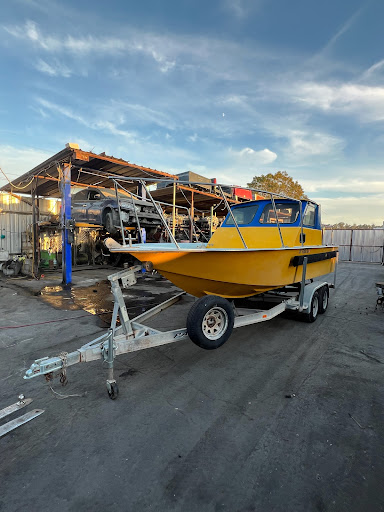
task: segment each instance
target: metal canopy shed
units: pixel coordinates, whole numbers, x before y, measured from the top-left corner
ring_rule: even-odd
[[[121,183],[125,188],[140,194],[138,178],[152,182],[169,180],[174,186],[156,190],[152,193],[155,200],[188,208],[192,219],[194,214],[194,210],[207,211],[215,209],[217,215],[222,216],[227,214],[226,205],[220,196],[214,193],[178,183],[179,177],[169,173],[134,164],[119,158],[109,156],[104,153],[98,154],[88,151],[81,150],[77,144],[68,143],[65,148],[10,183],[4,186],[0,190],[11,193],[30,193],[32,198],[33,230],[33,249],[34,273],[38,274],[39,249],[38,245],[39,231],[39,197],[61,197],[62,202],[61,213],[63,268],[63,281],[66,285],[71,282],[71,233],[73,233],[74,225],[71,219],[71,186],[88,186],[113,187],[110,176],[126,178]],[[228,203],[235,204],[239,202],[227,197]],[[131,183],[127,178],[136,178]]]
[[[227,215],[227,209],[222,197],[214,193],[212,193],[176,183],[176,205],[203,211],[209,211],[211,207],[216,207],[216,213],[221,216]],[[172,204],[173,200],[173,186],[168,186],[170,187],[160,188],[150,193],[156,201]],[[237,204],[240,202],[227,197],[228,204]]]
[[[105,153],[97,154],[87,151],[82,151],[77,144],[68,143],[64,149],[7,185],[3,186],[1,190],[8,192],[30,193],[32,200],[32,211],[33,265],[33,275],[38,275],[39,255],[39,197],[61,197],[62,254],[63,284],[70,284],[72,280],[72,245],[74,229],[74,223],[71,217],[71,186],[102,186],[111,187],[112,183],[108,177],[112,175],[116,176],[157,179],[169,178],[173,181],[179,179],[175,175],[138,165],[110,156],[105,155]],[[125,183],[126,187],[136,191],[138,183],[136,181],[132,183]]]
[[[168,177],[177,181],[177,176],[131,163],[124,160],[103,154],[97,154],[79,149],[73,144],[68,144],[66,148],[13,181],[0,189],[7,192],[31,193],[35,192],[36,196],[53,197],[62,196],[57,183],[60,179],[58,166],[62,166],[66,163],[71,165],[70,180],[72,185],[95,185],[107,187],[111,187],[111,181],[107,179],[111,174],[126,177],[157,178],[163,179]],[[137,184],[127,184],[127,187],[134,188]]]

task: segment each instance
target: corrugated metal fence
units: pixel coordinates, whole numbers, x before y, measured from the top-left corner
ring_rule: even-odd
[[[345,261],[383,263],[384,259],[383,253],[384,241],[384,229],[325,229],[323,239],[324,243],[328,245],[334,244],[339,246],[339,259]]]
[[[11,255],[20,255],[22,252],[22,234],[31,230],[32,220],[32,206],[26,202],[8,194],[0,194],[0,251],[6,251]],[[39,199],[40,216],[40,220],[48,220],[50,211],[54,208],[56,202],[48,199]]]

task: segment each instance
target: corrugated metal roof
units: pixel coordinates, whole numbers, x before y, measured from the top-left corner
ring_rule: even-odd
[[[222,197],[216,194],[196,189],[185,185],[177,184],[176,187],[176,206],[183,206],[190,208],[192,201],[192,192],[193,194],[193,203],[196,210],[209,211],[212,206],[218,205],[216,212],[217,216],[223,216],[227,214],[227,210]],[[173,200],[173,185],[165,188],[161,188],[151,192],[152,197],[157,201],[159,201],[172,204]],[[228,198],[226,199],[230,205],[239,203],[239,201]]]
[[[175,175],[131,163],[125,160],[106,155],[103,153],[98,155],[94,153],[68,147],[53,156],[18,178],[12,181],[12,185],[8,184],[2,187],[0,190],[9,192],[30,193],[33,187],[37,185],[38,189],[37,194],[41,196],[56,197],[61,195],[58,186],[59,171],[56,166],[69,162],[72,164],[71,175],[71,179],[74,184],[79,183],[87,185],[92,185],[96,184],[108,187],[112,185],[107,176],[114,175],[127,177],[156,178],[169,178],[176,181],[179,178]],[[133,189],[138,185],[135,183],[129,187]]]

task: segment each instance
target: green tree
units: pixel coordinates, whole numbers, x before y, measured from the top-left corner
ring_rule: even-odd
[[[255,176],[252,181],[248,185],[249,187],[279,194],[298,199],[308,199],[301,185],[291,177],[290,177],[286,171],[277,171],[275,174],[269,173],[265,175]]]
[[[359,224],[353,223],[355,224],[349,224],[344,222],[340,222],[338,223],[326,225],[327,228],[336,229],[374,229],[380,227],[373,224]]]

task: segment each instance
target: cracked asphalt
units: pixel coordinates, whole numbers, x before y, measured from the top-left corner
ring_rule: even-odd
[[[120,356],[116,359],[115,372],[120,388],[119,398],[114,402],[107,397],[105,385],[106,372],[99,361],[77,365],[68,369],[69,384],[63,388],[55,379],[52,389],[63,394],[87,394],[60,400],[54,395],[41,377],[27,381],[21,379],[25,370],[37,358],[75,349],[104,332],[105,326],[98,317],[79,309],[56,308],[33,293],[45,283],[0,280],[0,410],[15,402],[20,391],[33,399],[33,403],[4,422],[35,408],[45,409],[44,414],[1,438],[0,476],[1,480],[0,510],[8,512],[27,510],[93,511],[228,511],[233,512],[384,511],[384,408],[384,310],[375,311],[377,281],[384,281],[384,269],[381,265],[341,263],[338,270],[338,286],[331,294],[328,311],[310,325],[282,315],[269,322],[237,329],[225,345],[214,351],[205,351],[186,341]],[[152,321],[153,326],[164,330],[183,326],[193,298],[187,297]],[[143,289],[147,295],[151,285],[156,295],[165,283],[147,281]],[[12,329],[1,328],[69,318],[65,321]],[[95,282],[106,278],[98,269],[86,275]],[[127,306],[137,304],[137,298],[127,297]],[[76,286],[81,286],[84,277],[78,273]]]

